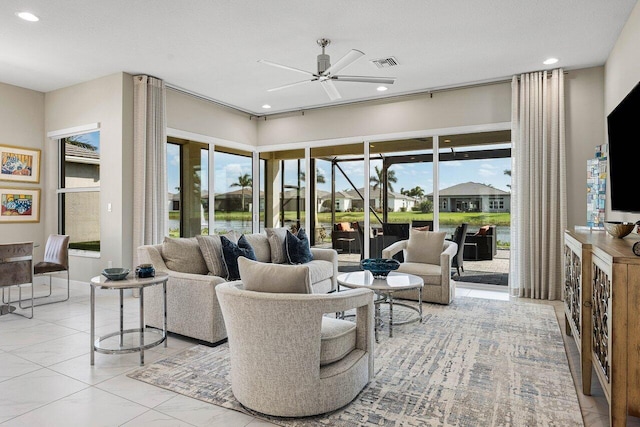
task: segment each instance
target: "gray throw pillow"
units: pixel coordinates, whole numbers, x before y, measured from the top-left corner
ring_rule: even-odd
[[[287,229],[283,227],[279,228],[267,228],[265,229],[268,239],[271,251],[271,263],[282,264],[287,262],[287,258],[285,248],[285,241],[287,233]]]
[[[245,290],[260,292],[281,293],[296,293],[309,294],[313,293],[310,274],[310,268],[306,265],[296,265],[265,263],[254,261],[242,257],[238,259],[238,266],[242,282]]]
[[[221,277],[227,277],[227,272],[222,257],[222,250],[221,235],[198,235],[196,238],[208,269],[209,274]],[[235,244],[237,241],[236,232],[232,231],[223,235]]]
[[[201,274],[205,275],[209,272],[196,238],[177,238],[165,237],[162,246],[162,255],[168,268],[173,271],[195,274]]]
[[[410,234],[407,244],[405,261],[410,262],[423,263],[436,265],[440,265],[440,256],[444,249],[445,232],[421,231],[410,229]]]

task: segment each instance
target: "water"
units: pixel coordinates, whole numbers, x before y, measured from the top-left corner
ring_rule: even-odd
[[[228,221],[222,220],[216,220],[214,223],[214,227],[213,231],[218,232],[233,230],[240,232],[246,232],[252,229],[252,225],[250,221],[244,221],[232,220]],[[510,226],[497,226],[496,229],[498,242],[510,243]],[[439,230],[441,231],[445,231],[448,237],[454,234],[455,226],[441,226]],[[169,220],[169,229],[179,229],[179,220]],[[468,227],[467,234],[475,234],[480,226],[473,225]],[[328,233],[332,230],[331,224],[327,223],[320,223]],[[208,223],[203,220],[203,228],[208,227]]]

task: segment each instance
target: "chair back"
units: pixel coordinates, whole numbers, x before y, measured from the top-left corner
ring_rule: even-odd
[[[411,225],[412,229],[413,228],[428,226],[430,231],[435,231],[434,228],[434,222],[431,220],[412,220]]]
[[[464,242],[466,238],[468,223],[463,223],[457,227],[454,233],[452,240],[458,245],[458,249],[457,253],[452,262],[452,266],[457,267],[462,267],[463,263]]]
[[[45,248],[44,257],[44,262],[58,264],[62,266],[68,271],[68,249],[70,236],[64,235],[53,234],[48,237]]]
[[[405,240],[409,238],[409,233],[410,223],[382,223],[383,234],[389,236],[397,236],[399,240]]]
[[[0,287],[5,287],[33,283],[33,242],[0,244]]]

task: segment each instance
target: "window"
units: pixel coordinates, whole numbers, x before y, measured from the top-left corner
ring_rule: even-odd
[[[60,140],[60,170],[58,196],[59,206],[59,232],[70,236],[70,249],[94,252],[100,252],[100,136],[99,131],[67,137]]]
[[[209,223],[208,218],[209,201],[208,186],[209,177],[208,170],[208,145],[196,142],[180,140],[172,138],[167,141],[167,173],[168,235],[172,237],[191,237],[201,234],[208,234]]]

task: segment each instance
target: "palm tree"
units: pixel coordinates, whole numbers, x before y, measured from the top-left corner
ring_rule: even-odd
[[[316,168],[316,179],[317,183],[321,183],[322,184],[326,183],[326,180],[324,175],[319,168]],[[304,171],[300,171],[300,180],[302,181],[306,181],[306,175]]]
[[[378,166],[374,166],[375,174],[370,177],[370,183],[373,183],[373,190],[379,189],[380,204],[382,205],[383,196],[382,198],[383,185],[384,180],[383,171]],[[392,183],[397,183],[397,179],[394,170],[387,170],[387,184],[389,192],[393,192],[393,188]]]
[[[240,187],[241,189],[242,201],[242,211],[245,212],[244,193],[245,188],[251,188],[252,186],[252,177],[248,174],[244,174],[240,176],[239,176],[237,182],[231,184],[230,187]]]

